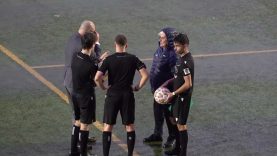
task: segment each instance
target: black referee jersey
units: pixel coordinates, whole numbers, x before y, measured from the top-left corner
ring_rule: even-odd
[[[110,86],[109,90],[123,90],[130,89],[133,83],[133,81],[136,70],[139,70],[143,68],[146,68],[145,64],[134,55],[130,54],[126,52],[121,52],[123,53],[115,53],[107,57],[103,62],[99,69],[99,71],[100,71],[105,74],[107,71],[108,73],[108,85]]]
[[[186,54],[178,59],[176,63],[174,75],[174,90],[176,90],[182,86],[185,83],[184,76],[191,75],[192,83],[192,87],[183,93],[180,94],[182,95],[186,95],[191,94],[193,90],[194,78],[194,61],[192,56],[190,52]]]
[[[83,52],[79,52],[75,54],[74,53],[72,60],[72,66],[71,64],[72,71],[73,91],[74,93],[86,95],[92,94],[90,93],[94,91],[94,88],[96,85],[94,81],[93,80],[98,68],[98,65],[91,59],[89,55],[85,54],[81,53]]]

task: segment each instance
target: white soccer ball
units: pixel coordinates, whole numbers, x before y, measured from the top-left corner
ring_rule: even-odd
[[[162,104],[167,104],[166,102],[168,98],[168,95],[170,92],[167,88],[163,87],[161,87],[157,89],[154,94],[154,98],[157,103]]]

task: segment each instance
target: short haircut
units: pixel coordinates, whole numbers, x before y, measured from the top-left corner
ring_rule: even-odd
[[[86,32],[81,39],[82,47],[84,49],[91,49],[94,44],[95,44],[97,37],[96,33],[92,32]]]
[[[92,21],[86,20],[82,22],[80,28],[81,29],[82,29],[86,32],[94,32],[95,30],[95,25]]]
[[[180,43],[181,45],[185,45],[185,44],[189,45],[189,40],[187,34],[180,33],[178,34],[174,37],[174,42]]]
[[[121,46],[125,46],[127,43],[127,39],[124,35],[120,34],[116,36],[115,39],[116,44],[117,44]]]

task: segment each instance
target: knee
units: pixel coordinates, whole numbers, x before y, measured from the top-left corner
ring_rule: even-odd
[[[113,127],[114,126],[104,123],[104,126],[103,131],[110,132],[112,131]]]
[[[87,124],[81,123],[80,130],[85,131],[89,131],[90,126],[88,125],[90,124]]]
[[[187,130],[187,125],[182,125],[178,124],[177,126],[179,131],[183,131]]]
[[[82,126],[81,125],[80,120],[74,120],[74,123],[73,124],[78,127]]]
[[[130,125],[126,125],[125,128],[127,132],[130,132],[135,131],[135,127],[134,124],[128,124]]]

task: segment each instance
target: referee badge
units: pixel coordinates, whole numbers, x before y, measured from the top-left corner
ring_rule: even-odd
[[[184,70],[183,68],[184,75],[186,75],[190,74],[190,72],[189,68],[185,68]]]

